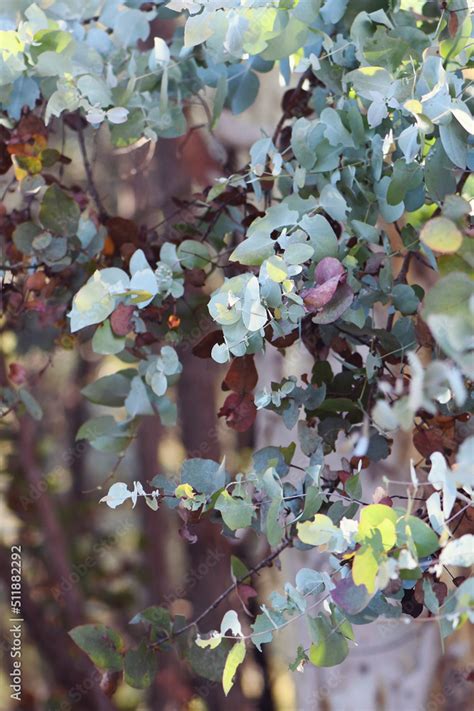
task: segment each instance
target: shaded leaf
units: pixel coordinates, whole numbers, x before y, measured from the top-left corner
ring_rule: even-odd
[[[126,652],[123,665],[125,682],[134,688],[140,689],[144,689],[152,684],[158,669],[158,664],[157,653],[153,651],[148,647],[145,638],[136,649],[131,649]]]
[[[213,347],[217,344],[221,344],[224,340],[222,330],[214,330],[203,336],[201,340],[193,346],[192,351],[193,355],[202,358],[210,358]]]
[[[309,653],[309,659],[313,665],[320,667],[330,667],[340,664],[346,657],[348,653],[348,644],[346,639],[340,632],[333,628],[328,620],[324,615],[321,614],[314,618],[307,616],[312,642]]]
[[[69,633],[74,642],[87,654],[95,665],[101,669],[113,671],[120,671],[123,666],[123,658],[124,644],[120,635],[114,630],[102,624],[88,624],[73,628]]]
[[[339,608],[349,615],[357,614],[366,608],[372,598],[365,585],[356,585],[353,580],[352,576],[348,576],[338,581],[331,593],[332,598]]]
[[[80,209],[75,200],[68,195],[55,184],[52,184],[46,191],[43,197],[39,213],[40,221],[44,228],[50,230],[53,234],[66,237],[75,235],[77,231],[80,214]]]
[[[249,394],[231,393],[226,399],[223,405],[218,412],[218,417],[225,417],[227,426],[239,432],[243,432],[249,429],[256,419],[257,409],[253,397]]]

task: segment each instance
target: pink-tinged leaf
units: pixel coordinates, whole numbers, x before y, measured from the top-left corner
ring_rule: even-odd
[[[335,587],[331,592],[331,596],[333,600],[342,611],[350,615],[354,615],[359,613],[367,607],[372,597],[364,585],[355,585],[351,575],[336,583]]]
[[[337,289],[340,280],[340,276],[334,276],[323,283],[319,285],[306,290],[301,293],[306,308],[309,312],[313,312],[323,308],[327,304],[331,301]]]
[[[345,279],[346,273],[344,268],[340,261],[332,257],[326,257],[320,261],[315,270],[315,279],[316,285],[310,289],[304,290],[301,294],[307,311],[311,313],[322,309],[332,300],[339,286]]]
[[[257,592],[252,586],[245,584],[239,584],[237,588],[238,595],[245,606],[247,606],[249,599],[257,596]]]
[[[344,284],[339,285],[335,294],[331,301],[325,305],[324,309],[315,315],[312,319],[313,323],[322,324],[327,324],[332,323],[345,313],[345,312],[350,306],[354,298],[354,294],[348,284]]]
[[[133,329],[132,317],[135,307],[130,305],[120,304],[114,311],[111,316],[111,327],[115,335],[121,337],[125,336]]]
[[[16,385],[20,385],[24,384],[27,380],[27,372],[24,366],[23,366],[18,363],[14,362],[10,363],[8,376],[11,381]]]
[[[337,277],[341,278],[344,275],[345,271],[344,267],[338,259],[331,257],[324,257],[318,264],[315,269],[315,280],[317,284],[322,284],[330,279]]]

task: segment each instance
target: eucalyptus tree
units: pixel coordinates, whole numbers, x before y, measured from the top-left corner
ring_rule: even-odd
[[[173,648],[201,675],[221,679],[227,695],[250,646],[260,651],[283,628],[304,616],[309,634],[294,651],[293,667],[338,665],[350,652],[355,627],[378,619],[422,615],[438,625],[443,638],[472,618],[473,578],[458,578],[450,586],[439,580],[446,568],[473,564],[473,534],[457,532],[472,502],[474,442],[469,425],[474,292],[472,238],[469,224],[473,155],[472,18],[465,0],[434,2],[319,0],[174,0],[161,2],[74,0],[35,4],[22,0],[2,3],[0,14],[0,167],[6,185],[1,204],[5,327],[26,333],[48,352],[89,340],[96,355],[116,355],[123,367],[85,387],[83,396],[112,410],[83,423],[77,435],[99,451],[123,456],[143,418],[157,412],[165,428],[174,424],[178,413],[170,392],[180,376],[179,347],[191,339],[182,312],[186,285],[199,286],[215,327],[192,345],[195,356],[229,367],[222,386],[229,392],[220,414],[237,432],[251,428],[261,408],[277,413],[295,438],[288,447],[275,444],[254,452],[250,469],[231,476],[223,463],[197,457],[184,462],[178,479],[149,471],[149,486],[114,481],[98,506],[149,505],[159,517],[162,505],[181,511],[186,537],[199,537],[199,519],[208,518],[231,539],[245,530],[268,541],[269,554],[252,569],[234,556],[230,562],[232,581],[211,607],[188,620],[155,606],[138,613],[130,622],[141,626],[142,642],[129,650],[117,630],[89,623],[71,629],[71,636],[101,670],[141,689],[152,682],[159,654]],[[106,133],[116,148],[180,137],[194,130],[189,106],[199,100],[211,133],[224,109],[239,115],[250,108],[258,95],[261,75],[273,70],[287,86],[281,108],[270,106],[276,129],[251,145],[247,164],[181,205],[168,226],[153,228],[111,215],[96,178],[85,138],[98,132]],[[326,571],[304,568],[259,605],[259,614],[250,619],[245,606],[225,613],[219,630],[208,631],[205,616],[234,591],[252,595],[253,574],[272,563],[284,549],[309,550],[316,547],[327,553]],[[407,471],[404,497],[380,477],[384,492],[374,503],[361,500],[364,469],[388,458],[396,431],[410,432],[420,460]],[[275,348],[283,352],[299,342],[315,359],[311,373],[258,389],[254,355]],[[41,419],[41,407],[14,366],[1,392],[3,413],[24,412]],[[61,130],[76,137],[83,159],[85,188],[80,189],[68,178],[68,158],[55,138]],[[152,22],[175,20],[172,39],[151,35]],[[331,470],[325,458],[343,444],[347,455],[338,471]],[[413,279],[428,271],[436,281],[427,291]],[[292,464],[297,447],[306,455],[306,467]]]

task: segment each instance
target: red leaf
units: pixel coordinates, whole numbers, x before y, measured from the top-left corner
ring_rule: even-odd
[[[127,335],[133,328],[132,321],[132,317],[135,307],[130,305],[128,306],[124,304],[120,304],[111,315],[111,327],[115,335],[122,337]]]
[[[237,393],[243,394],[248,393],[254,389],[257,383],[258,375],[254,362],[254,358],[251,354],[246,356],[235,358],[232,362],[222,384],[223,391],[231,390]]]
[[[27,378],[27,372],[24,366],[14,362],[9,365],[9,371],[8,376],[11,381],[16,385],[20,385],[26,382]]]
[[[451,38],[455,37],[456,34],[458,30],[459,22],[457,12],[453,11],[452,10],[449,14],[448,27],[448,31]]]
[[[351,478],[351,473],[343,470],[338,470],[337,473],[339,479],[344,486],[349,478]]]
[[[243,432],[251,427],[255,420],[257,411],[252,396],[249,394],[241,395],[237,393],[231,393],[226,399],[223,406],[218,413],[218,417],[226,417],[226,424],[233,429],[239,432]]]
[[[205,335],[200,341],[193,346],[192,351],[193,355],[202,358],[210,358],[212,349],[215,344],[219,344],[224,342],[223,334],[221,330],[214,330]]]
[[[41,291],[46,283],[46,275],[42,272],[38,271],[29,275],[26,280],[25,284],[26,288],[32,291]]]

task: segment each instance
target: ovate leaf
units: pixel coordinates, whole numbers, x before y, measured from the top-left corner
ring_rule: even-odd
[[[122,406],[130,390],[130,378],[120,372],[108,376],[104,376],[84,387],[81,392],[89,401],[94,403],[112,407],[117,407]],[[127,369],[126,374],[133,374],[133,371]]]
[[[113,355],[121,352],[125,346],[125,337],[117,337],[112,330],[109,319],[97,327],[92,340],[92,348],[95,353],[105,355]]]
[[[420,233],[420,240],[431,249],[442,254],[451,254],[457,252],[461,246],[463,239],[463,235],[454,222],[445,217],[435,217],[427,222],[422,229]]]
[[[88,624],[73,628],[69,633],[74,642],[86,653],[97,667],[104,670],[115,671],[121,671],[123,664],[123,658],[124,644],[120,635],[114,630],[102,624]]]
[[[438,537],[429,525],[417,517],[410,515],[401,517],[397,524],[398,544],[404,544],[408,537],[412,538],[419,557],[425,557],[434,553],[439,547],[439,542]]]
[[[331,538],[339,534],[339,530],[333,523],[329,517],[323,514],[316,514],[313,520],[297,524],[298,538],[304,543],[315,546],[326,544],[331,540]]]
[[[232,530],[236,530],[240,528],[245,528],[250,526],[254,512],[254,508],[251,502],[237,497],[232,497],[226,489],[219,496],[215,504],[215,509],[220,511],[225,524]]]
[[[328,619],[322,613],[315,618],[307,617],[312,641],[309,653],[309,658],[312,664],[319,667],[330,667],[340,664],[346,657],[348,653],[348,644],[346,638],[336,629],[332,627]]]
[[[358,532],[358,539],[361,543],[372,537],[376,530],[380,533],[382,545],[385,550],[388,550],[394,546],[396,542],[396,531],[395,526],[398,518],[397,514],[391,507],[381,504],[373,504],[363,508],[360,516],[360,520]]]
[[[80,209],[77,203],[68,195],[55,184],[53,184],[46,190],[40,207],[39,216],[41,222],[44,228],[50,230],[53,234],[66,237],[75,235],[77,231],[80,214]]]

